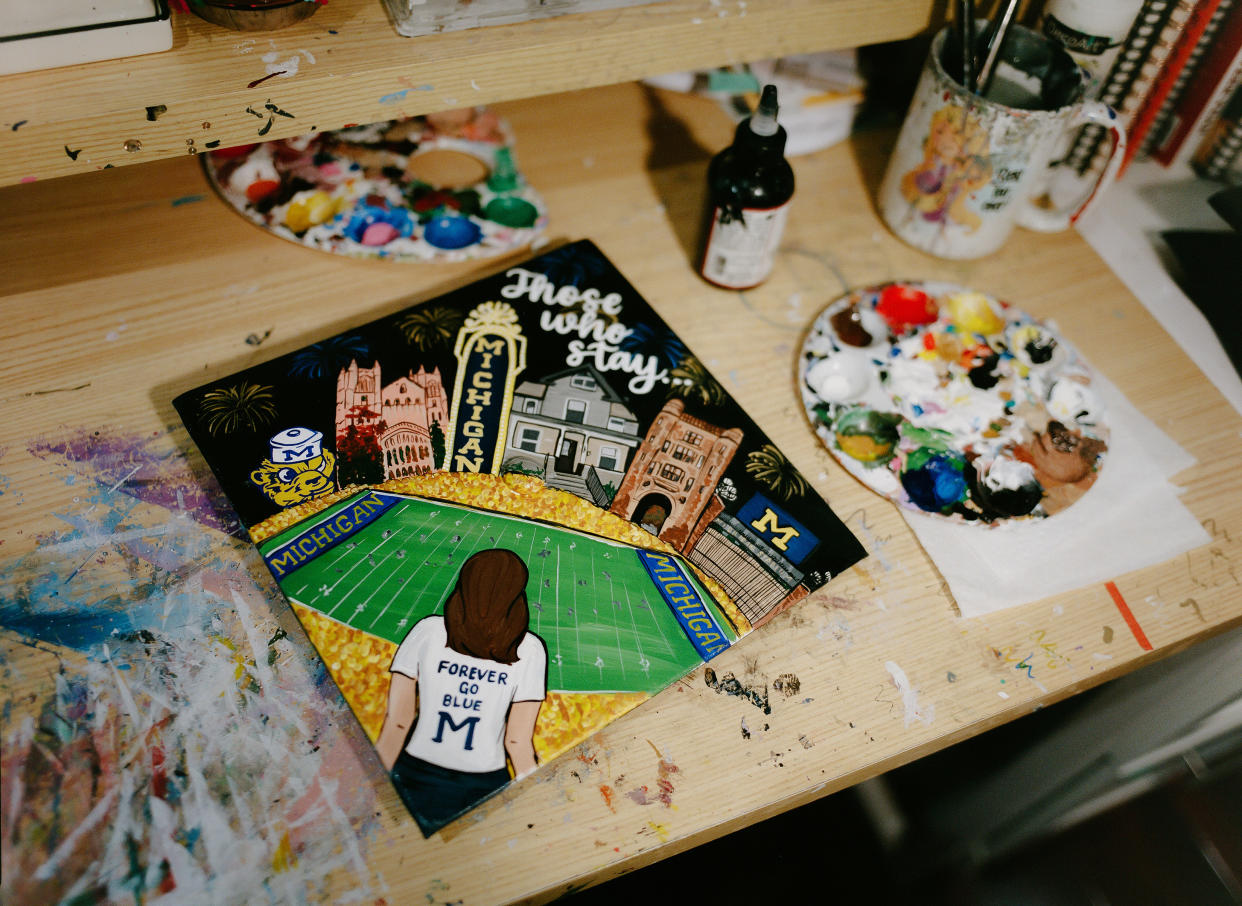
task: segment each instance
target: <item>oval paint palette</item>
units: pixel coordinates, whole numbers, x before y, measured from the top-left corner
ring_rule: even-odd
[[[538,194],[524,182],[514,163],[512,138],[505,122],[483,107],[379,123],[211,152],[203,157],[206,172],[221,195],[245,217],[277,235],[309,247],[347,256],[415,261],[455,261],[503,254],[529,245],[546,228],[546,209]]]
[[[959,521],[988,526],[1046,518],[1070,506],[1092,486],[1103,465],[1109,438],[1105,414],[1093,386],[1093,373],[1053,329],[992,296],[943,282],[900,282],[855,289],[831,303],[815,320],[802,348],[798,368],[802,400],[817,435],[838,461],[869,487],[907,509]]]

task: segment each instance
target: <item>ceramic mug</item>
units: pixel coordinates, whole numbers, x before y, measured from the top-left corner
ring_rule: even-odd
[[[892,232],[909,244],[944,259],[978,258],[1000,249],[1017,225],[1048,232],[1067,228],[1096,203],[1115,178],[1123,157],[1127,139],[1114,111],[1102,103],[1083,99],[1084,75],[1065,50],[1034,31],[1016,25],[1010,28],[986,97],[967,91],[950,72],[961,70],[948,61],[961,56],[945,27],[934,39],[879,193],[878,209]],[[1113,139],[1110,157],[1084,202],[1056,207],[1044,195],[1053,171],[1053,160],[1068,135],[1086,122],[1106,126]]]

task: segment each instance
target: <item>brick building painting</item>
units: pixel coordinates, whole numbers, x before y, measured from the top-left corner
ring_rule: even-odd
[[[708,524],[724,507],[714,493],[744,435],[738,428],[722,429],[685,413],[683,400],[673,399],[667,402],[651,424],[643,441],[637,450],[611,506],[612,513],[639,524],[679,550],[689,551]]]
[[[679,550],[707,575],[716,580],[755,626],[766,621],[809,594],[800,565],[819,544],[818,538],[778,505],[757,492],[744,501],[735,514],[727,513],[721,497],[733,500],[733,482],[720,483],[744,436],[738,428],[723,429],[687,414],[682,400],[674,399],[666,403],[649,428],[612,503],[611,512],[639,524]]]
[[[385,480],[429,471],[435,468],[431,437],[432,425],[447,425],[448,409],[439,369],[428,372],[422,367],[385,385],[382,381],[381,366],[378,361],[370,368],[361,368],[355,361],[340,372],[337,383],[335,425],[338,441],[351,426],[356,429],[368,427],[377,429]]]

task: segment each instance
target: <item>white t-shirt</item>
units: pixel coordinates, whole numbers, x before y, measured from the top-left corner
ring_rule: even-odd
[[[466,772],[479,773],[505,768],[503,739],[509,706],[513,701],[542,701],[546,696],[546,648],[539,637],[528,630],[517,648],[518,661],[511,665],[461,654],[447,647],[443,616],[431,615],[417,622],[397,649],[390,670],[415,679],[419,686],[419,716],[406,750],[410,755],[443,767]]]

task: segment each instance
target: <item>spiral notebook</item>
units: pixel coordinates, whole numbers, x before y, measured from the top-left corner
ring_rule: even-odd
[[[1117,111],[1123,125],[1129,126],[1133,121],[1139,107],[1152,90],[1163,69],[1164,65],[1197,5],[1195,0],[1145,0],[1125,41],[1122,50],[1100,89],[1099,100]],[[1100,162],[1107,130],[1090,123],[1080,129],[1065,157],[1065,162],[1079,175],[1092,171]]]

